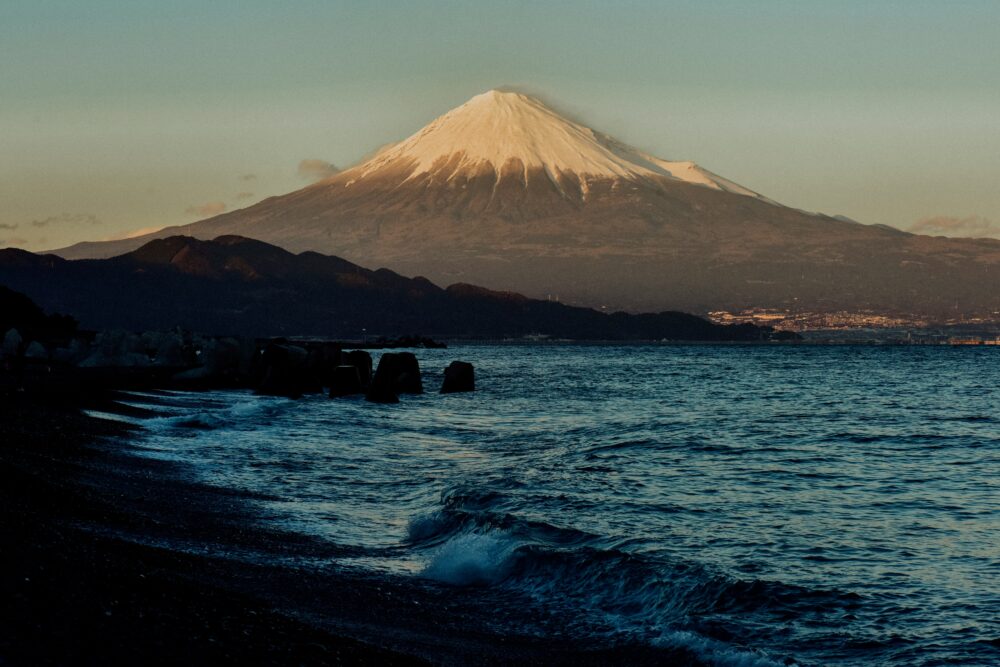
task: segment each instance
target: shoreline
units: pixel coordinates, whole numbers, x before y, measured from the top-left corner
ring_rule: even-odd
[[[205,488],[177,486],[166,463],[142,460],[117,446],[139,429],[127,424],[86,416],[66,404],[43,404],[23,398],[8,400],[0,411],[0,433],[3,437],[0,514],[6,527],[4,558],[8,564],[0,578],[4,601],[0,656],[9,664],[79,664],[155,658],[157,662],[230,662],[323,664],[345,661],[376,661],[387,664],[416,664],[418,660],[318,630],[266,607],[253,597],[200,582],[192,575],[201,564],[197,557],[132,541],[129,537],[188,532],[197,537],[196,524],[237,501]],[[111,400],[87,401],[111,412],[117,408]]]
[[[6,664],[101,663],[155,659],[159,663],[342,664],[606,664],[611,660],[639,664],[699,664],[693,655],[683,651],[613,643],[583,645],[561,634],[559,617],[531,619],[552,631],[544,636],[501,635],[492,630],[491,610],[474,591],[415,579],[371,577],[337,568],[337,546],[307,537],[264,528],[253,518],[245,493],[185,480],[183,465],[140,457],[131,450],[143,427],[85,415],[81,407],[142,418],[157,414],[154,409],[124,407],[110,394],[41,399],[25,395],[8,397],[0,409],[0,517],[5,527],[4,559],[9,563],[0,576],[0,593],[5,601],[0,617],[0,656]],[[302,554],[330,561],[331,567],[308,571],[280,562]]]

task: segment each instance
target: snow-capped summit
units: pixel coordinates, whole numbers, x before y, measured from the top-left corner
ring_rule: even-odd
[[[668,161],[649,155],[563,117],[537,99],[521,93],[491,90],[477,96],[433,121],[408,138],[383,150],[372,159],[351,170],[353,180],[359,180],[389,167],[408,165],[411,177],[440,171],[447,178],[463,172],[479,172],[485,167],[492,169],[498,177],[507,168],[522,169],[526,185],[532,169],[541,169],[557,184],[565,174],[575,174],[580,181],[603,178],[633,179],[661,177],[759,198],[756,193],[708,171],[689,161]]]
[[[419,131],[357,165],[296,191],[187,225],[119,241],[79,244],[56,253],[68,258],[105,257],[128,252],[153,239],[183,234],[206,240],[231,234],[261,240],[296,252],[313,251],[340,256],[364,267],[386,267],[408,276],[423,276],[439,284],[470,283],[540,298],[556,293],[566,303],[639,311],[684,310],[694,312],[800,308],[817,312],[919,313],[927,318],[997,312],[1000,302],[1000,241],[937,239],[815,214],[781,205],[691,163],[660,159],[564,117],[530,95],[491,90],[440,116]],[[969,295],[961,304],[956,294]]]

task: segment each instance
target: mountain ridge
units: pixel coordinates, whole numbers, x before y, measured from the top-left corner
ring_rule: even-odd
[[[667,312],[638,316],[621,313],[607,314],[459,283],[443,289],[423,277],[408,278],[387,269],[370,270],[342,259],[309,251],[297,254],[259,241],[231,235],[210,241],[180,236],[153,240],[133,252],[108,259],[70,260],[18,250],[0,251],[0,283],[25,294],[47,310],[72,313],[84,327],[96,329],[119,328],[137,330],[184,328],[213,334],[265,336],[314,335],[331,338],[359,338],[363,334],[393,336],[414,334],[452,338],[499,338],[543,334],[558,338],[604,340],[761,340],[770,337],[771,329],[747,325],[721,326],[687,313]]]
[[[423,275],[440,284],[464,282],[541,298],[557,294],[563,302],[635,312],[673,310],[701,313],[763,308],[828,312],[861,311],[939,321],[959,315],[1000,319],[1000,240],[929,237],[788,208],[691,163],[660,160],[560,116],[537,101],[514,93],[486,93],[443,115],[403,141],[390,145],[366,161],[305,188],[199,222],[117,242],[78,245],[57,252],[66,257],[111,256],[133,249],[151,239],[182,233],[204,239],[231,234],[260,239],[295,252],[311,250],[337,255],[362,265],[387,266],[407,275]]]
[[[689,161],[668,161],[649,155],[610,137],[562,117],[535,99],[521,93],[490,90],[473,98],[437,119],[403,141],[386,147],[370,159],[347,171],[353,176],[347,182],[348,187],[385,167],[405,162],[413,163],[413,170],[407,180],[420,174],[437,172],[449,180],[463,168],[475,170],[485,163],[491,166],[499,181],[505,171],[523,170],[526,188],[531,170],[542,169],[555,186],[562,187],[562,174],[576,174],[580,198],[585,200],[587,195],[586,178],[616,177],[633,179],[661,177],[758,198],[760,195],[704,169]]]

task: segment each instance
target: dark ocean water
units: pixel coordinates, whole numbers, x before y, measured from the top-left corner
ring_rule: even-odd
[[[147,421],[149,454],[189,462],[201,479],[277,498],[257,503],[262,520],[346,546],[336,566],[430,579],[467,591],[513,593],[520,602],[565,611],[577,636],[688,647],[707,662],[728,665],[805,664],[1000,665],[1000,348],[672,346],[624,347],[588,346],[472,347],[419,351],[429,393],[389,406],[315,397],[292,401],[232,392],[174,396],[171,416]],[[437,395],[442,369],[453,358],[475,363],[479,390],[475,394]]]

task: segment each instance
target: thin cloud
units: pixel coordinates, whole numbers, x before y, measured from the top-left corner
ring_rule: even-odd
[[[135,238],[144,235],[159,231],[165,228],[162,226],[151,226],[132,230],[125,233],[117,233],[98,240],[104,242]]]
[[[185,209],[185,214],[203,217],[211,217],[222,213],[226,211],[227,207],[225,203],[218,201],[197,205],[193,205]]]
[[[107,240],[111,240],[130,239],[142,236],[159,231],[165,227],[161,226],[152,226],[136,229],[128,232],[121,236],[116,236]]]
[[[15,246],[22,246],[27,244],[29,240],[21,238],[13,237],[6,239],[0,240],[0,246],[6,247]]]
[[[42,219],[36,219],[31,221],[31,226],[38,228],[43,228],[51,226],[74,225],[80,225],[84,224],[91,225],[96,225],[101,223],[100,219],[92,214],[74,214],[64,213],[57,216],[52,216]]]
[[[0,230],[11,231],[18,229],[20,225],[18,224],[0,224]]]
[[[314,159],[304,159],[298,164],[297,172],[300,177],[311,180],[320,180],[334,175],[340,171],[336,166],[324,160],[312,158]]]
[[[535,99],[559,114],[561,116],[571,121],[586,125],[588,124],[585,120],[582,113],[568,107],[563,101],[550,98],[545,92],[529,84],[506,84],[495,87],[494,90],[501,92],[522,94]]]
[[[236,200],[244,200],[251,199],[255,196],[253,192],[240,192],[235,195]]]
[[[948,216],[937,216],[920,220],[911,227],[909,231],[920,234],[948,236],[955,237],[995,237],[1000,236],[1000,225],[982,216],[971,216],[963,218]]]
[[[253,181],[257,179],[257,175],[253,173],[248,173],[240,176],[239,180],[246,182]]]

